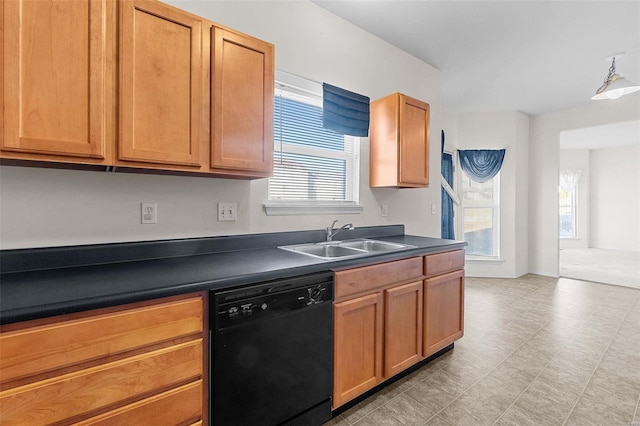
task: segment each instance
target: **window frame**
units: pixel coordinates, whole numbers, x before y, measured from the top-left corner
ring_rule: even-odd
[[[282,152],[345,160],[345,196],[352,200],[299,200],[271,199],[269,191],[270,179],[267,185],[267,201],[264,205],[266,215],[345,214],[362,214],[363,208],[359,203],[360,157],[360,137],[345,136],[345,147],[350,146],[350,150],[339,151],[301,145],[284,143],[274,137],[274,170],[276,165],[278,154]],[[275,78],[276,92],[283,90],[293,99],[299,96],[301,102],[315,98],[314,105],[322,107],[322,84],[277,70]],[[277,131],[279,125],[274,122],[274,135]]]
[[[501,261],[500,254],[501,254],[500,227],[500,181],[501,171],[492,179],[492,184],[493,194],[491,206],[474,203],[465,202],[464,198],[465,178],[471,180],[464,171],[461,171],[459,180],[461,194],[460,201],[460,217],[458,225],[462,235],[462,240],[464,240],[465,226],[465,208],[492,208],[492,227],[493,249],[493,254],[489,255],[469,254],[465,254],[465,258],[470,261],[487,261],[485,262]]]
[[[559,239],[565,240],[578,239],[578,214],[577,210],[578,202],[578,183],[569,191],[565,191],[559,185],[559,190],[558,194],[559,198],[558,203],[559,210],[558,229]],[[563,206],[560,201],[562,191],[570,194],[571,203],[569,206],[571,209],[572,236],[562,236],[560,230],[561,223],[560,218],[560,210]]]

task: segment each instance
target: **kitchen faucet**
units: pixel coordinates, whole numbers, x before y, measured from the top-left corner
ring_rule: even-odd
[[[326,240],[327,242],[331,242],[333,237],[338,233],[343,230],[346,229],[353,230],[354,228],[353,224],[351,223],[346,224],[336,230],[334,227],[338,220],[333,221],[333,222],[331,226],[326,228]]]

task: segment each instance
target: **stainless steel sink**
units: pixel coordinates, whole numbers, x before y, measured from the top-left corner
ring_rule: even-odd
[[[402,249],[408,247],[405,245],[374,240],[368,240],[364,239],[362,240],[345,241],[340,244],[343,247],[354,248],[364,250],[368,252],[383,252],[397,250]]]
[[[312,243],[284,246],[278,247],[281,249],[299,253],[314,257],[328,260],[333,259],[357,257],[372,254],[394,251],[409,248],[414,248],[414,246],[368,239],[359,239],[355,240],[335,241],[330,242]]]

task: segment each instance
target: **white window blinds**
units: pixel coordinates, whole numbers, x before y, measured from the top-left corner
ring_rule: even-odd
[[[317,93],[311,90],[301,89],[289,85],[276,82],[274,113],[274,175],[269,180],[269,201],[278,201],[339,202],[356,203],[358,194],[359,154],[359,138],[342,135],[322,127],[322,109],[321,86],[317,83]],[[314,84],[307,82],[308,87]]]

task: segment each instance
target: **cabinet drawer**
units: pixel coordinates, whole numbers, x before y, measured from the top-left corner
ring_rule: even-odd
[[[155,392],[190,381],[201,379],[203,366],[203,340],[199,339],[192,341],[74,372],[0,392],[0,409],[3,425],[38,425],[59,422],[71,417],[84,415],[94,411],[125,402],[130,398]]]
[[[418,257],[358,268],[335,272],[335,296],[336,300],[348,296],[368,292],[372,292],[387,285],[421,278],[423,273],[422,258]]]
[[[112,425],[140,425],[147,424],[156,425],[165,424],[170,425],[185,424],[199,420],[202,414],[203,390],[203,384],[200,380],[154,396],[75,424],[78,426],[93,425],[105,426]]]
[[[464,269],[465,256],[464,255],[464,250],[457,250],[455,251],[447,252],[438,254],[430,255],[424,257],[424,274],[426,277],[430,277],[450,272],[456,270]]]
[[[1,333],[0,338],[0,345],[2,352],[0,359],[0,374],[4,382],[33,375],[146,346],[151,344],[168,341],[178,337],[198,334],[203,332],[203,301],[201,296],[186,299],[167,301],[114,312],[102,313],[91,311],[69,320],[39,325]]]

